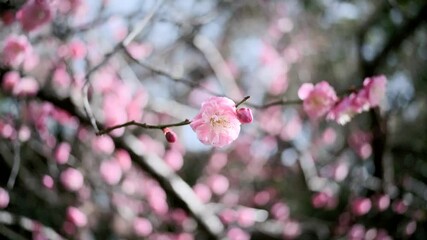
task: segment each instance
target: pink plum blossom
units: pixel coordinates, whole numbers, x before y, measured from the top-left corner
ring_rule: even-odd
[[[32,50],[31,44],[29,42],[26,36],[22,35],[18,36],[14,35],[10,35],[5,39],[4,44],[1,55],[1,59],[4,64],[11,67],[18,67],[24,62],[25,58],[29,56]]]
[[[77,191],[82,188],[84,181],[83,174],[82,176],[81,172],[73,168],[69,168],[67,169],[61,173],[60,178],[61,182],[66,189],[70,191]]]
[[[28,0],[26,4],[17,12],[16,16],[21,25],[24,30],[28,32],[32,31],[49,22],[52,18],[52,10],[50,4],[47,0]]]
[[[342,125],[343,125],[349,122],[358,112],[358,108],[355,108],[353,104],[354,103],[353,99],[357,96],[354,93],[349,96],[345,97],[328,112],[327,119],[329,120],[333,120]]]
[[[77,227],[83,227],[87,225],[87,215],[77,208],[73,207],[68,207],[67,210],[67,219]]]
[[[298,93],[299,98],[303,101],[303,106],[304,110],[311,119],[316,119],[321,117],[327,113],[334,105],[337,100],[337,97],[335,91],[325,80],[321,82],[314,85],[310,83],[305,83],[299,88]]]
[[[212,145],[216,147],[222,147],[227,145],[236,140],[239,134],[241,124],[236,113],[235,103],[231,99],[224,97],[212,97],[202,103],[202,106],[200,111],[195,117],[190,125],[192,129],[196,132],[198,138],[202,143]]]
[[[366,90],[367,98],[371,107],[377,107],[381,102],[385,96],[386,90],[387,78],[383,75],[378,75],[380,76],[375,76],[367,78],[363,81],[364,90]]]

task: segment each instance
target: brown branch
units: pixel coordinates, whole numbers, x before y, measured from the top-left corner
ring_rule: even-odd
[[[235,105],[236,108],[240,105],[247,101],[250,97],[251,96],[247,96],[245,97],[239,102]]]
[[[165,164],[162,160],[142,152],[134,137],[130,135],[118,138],[114,138],[115,146],[126,151],[131,155],[132,161],[138,167],[149,174],[158,181],[167,194],[172,198],[177,199],[184,204],[183,207],[195,220],[208,235],[214,239],[222,239],[224,227],[218,217],[208,210],[191,189],[191,188],[180,176],[173,172],[169,166]],[[90,126],[91,124],[88,118],[73,102],[69,97],[59,99],[52,90],[42,90],[36,95],[40,99],[52,103],[56,107],[65,111],[74,116],[76,116],[83,125]],[[97,123],[101,126],[103,124]]]
[[[142,128],[153,129],[163,129],[169,127],[174,127],[187,125],[191,123],[191,121],[187,119],[185,119],[185,120],[181,122],[168,124],[158,125],[151,125],[146,123],[142,123],[134,121],[133,120],[122,124],[113,126],[99,131],[95,134],[100,135],[102,135],[110,132],[116,129],[123,128],[121,127],[133,126],[131,125],[137,126]]]

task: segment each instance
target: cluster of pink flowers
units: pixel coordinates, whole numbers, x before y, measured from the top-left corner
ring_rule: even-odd
[[[385,96],[387,78],[382,75],[365,78],[363,84],[363,88],[356,92],[351,93],[351,94],[340,99],[336,95],[335,91],[327,82],[323,81],[315,85],[308,83],[303,84],[298,91],[298,95],[301,100],[303,100],[303,107],[308,116],[312,119],[318,119],[324,116],[329,120],[333,120],[343,125],[350,121],[352,117],[371,108],[378,107]]]
[[[191,128],[196,132],[198,138],[202,143],[215,146],[216,147],[222,147],[227,145],[234,141],[238,137],[240,130],[240,125],[243,123],[251,123],[253,118],[251,110],[248,108],[244,108],[236,109],[236,104],[231,99],[224,97],[212,97],[202,103],[201,109],[190,124]]]
[[[3,90],[4,90],[13,94],[13,95],[22,97],[31,96],[35,95],[38,92],[39,88],[39,83],[32,77],[21,77],[19,73],[15,71],[9,71],[3,76],[2,85]]]

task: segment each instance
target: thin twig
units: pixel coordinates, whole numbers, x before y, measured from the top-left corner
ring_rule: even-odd
[[[193,81],[185,78],[181,78],[174,76],[170,73],[164,70],[155,67],[145,62],[139,60],[135,58],[126,50],[125,52],[130,59],[137,64],[151,71],[152,72],[165,77],[175,82],[184,84],[191,88],[199,88],[208,93],[214,96],[222,96],[222,94],[217,93],[203,86],[198,82]]]
[[[250,97],[251,96],[247,96],[245,97],[239,102],[235,105],[236,108],[240,105],[247,101]]]
[[[142,32],[157,11],[161,5],[163,1],[159,1],[153,8],[137,25],[132,32],[128,34],[126,38],[115,46],[112,51],[105,55],[103,60],[87,72],[84,78],[85,82],[82,90],[83,94],[83,104],[86,115],[88,116],[92,125],[96,132],[99,132],[99,129],[97,125],[95,116],[90,105],[88,95],[90,83],[90,76],[101,67],[106,64],[113,55],[118,52],[122,49],[126,48],[126,46],[130,44],[130,42],[134,40],[138,34]]]
[[[184,119],[186,120],[176,123],[167,124],[159,125],[151,125],[146,123],[142,123],[134,121],[133,120],[122,124],[117,125],[101,130],[96,133],[98,135],[102,135],[110,132],[116,129],[123,128],[121,127],[133,126],[131,125],[137,126],[142,128],[151,129],[163,129],[169,127],[174,127],[187,125],[191,123],[191,121],[187,119]]]

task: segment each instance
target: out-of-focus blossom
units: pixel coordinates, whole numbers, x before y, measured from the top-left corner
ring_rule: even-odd
[[[78,191],[83,186],[84,180],[83,176],[80,171],[77,170],[73,168],[69,168],[67,169],[61,173],[60,178],[61,182],[66,189],[70,191]]]
[[[222,147],[227,145],[234,141],[238,137],[240,130],[240,126],[241,124],[236,114],[235,104],[232,100],[225,97],[212,97],[202,103],[202,106],[200,111],[195,117],[190,125],[192,129],[196,132],[197,136],[202,143],[212,145],[216,147]]]
[[[3,90],[9,92],[11,92],[20,80],[20,74],[16,71],[10,71],[6,73],[5,73],[3,77],[2,86]]]
[[[71,149],[71,145],[70,144],[66,142],[61,142],[57,147],[55,151],[54,156],[55,159],[58,164],[66,164],[69,158]]]
[[[17,19],[20,23],[23,29],[28,32],[32,31],[51,21],[52,19],[52,10],[50,4],[47,0],[28,0],[27,2],[16,14]]]
[[[22,35],[18,36],[14,35],[10,35],[5,39],[1,55],[1,59],[3,63],[4,64],[11,67],[19,67],[24,61],[26,57],[27,57],[31,54],[32,48],[26,36]]]
[[[73,207],[68,207],[67,210],[67,219],[77,227],[83,227],[87,225],[87,218],[86,214],[81,211],[80,209]]]
[[[6,208],[9,204],[10,199],[9,194],[6,190],[0,187],[0,209]]]
[[[42,179],[43,186],[44,186],[49,189],[51,189],[53,187],[54,183],[54,182],[51,176],[47,175],[44,175]]]
[[[32,77],[22,77],[19,82],[15,85],[13,89],[13,93],[14,95],[22,97],[33,96],[38,92],[39,88],[39,84],[37,81],[37,80]]]
[[[103,135],[103,136],[96,137],[93,141],[92,146],[93,144],[93,149],[100,153],[104,153],[108,155],[112,154],[114,150],[115,146],[113,141],[111,137],[107,135]]]
[[[248,240],[250,239],[250,235],[246,232],[241,229],[242,228],[232,227],[227,233],[227,238],[231,240]]]
[[[325,81],[320,82],[315,85],[309,83],[305,83],[299,88],[298,93],[299,98],[303,101],[303,106],[304,110],[311,119],[317,119],[321,117],[327,113],[334,105],[338,99],[336,95],[335,90]]]
[[[339,103],[334,106],[328,114],[327,117],[328,120],[333,120],[342,125],[343,125],[349,122],[353,116],[355,116],[358,112],[357,108],[354,108],[353,104],[353,100],[356,96],[354,93],[349,96],[345,97],[339,101]]]
[[[386,91],[387,78],[383,75],[378,75],[380,76],[375,76],[367,78],[363,81],[364,88],[366,91],[368,102],[369,100],[370,107],[378,107],[381,102],[384,99]]]
[[[372,205],[371,200],[368,198],[358,198],[352,201],[352,211],[354,215],[361,216],[367,214],[371,209]]]
[[[122,176],[122,171],[120,165],[114,160],[106,160],[101,163],[100,168],[100,172],[102,177],[105,182],[111,185],[113,185],[117,184],[120,180]]]
[[[136,218],[133,222],[133,228],[136,235],[140,237],[144,237],[149,236],[152,232],[153,228],[151,223],[148,219],[140,217],[138,218]]]

